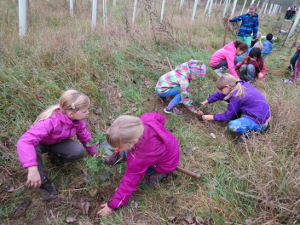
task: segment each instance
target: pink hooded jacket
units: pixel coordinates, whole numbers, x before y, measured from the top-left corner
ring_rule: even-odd
[[[236,55],[236,49],[234,45],[234,43],[233,41],[231,42],[215,52],[212,56],[210,62],[210,66],[214,67],[218,65],[221,61],[222,60],[226,59],[229,71],[231,72],[229,73],[238,79],[239,79],[237,72],[235,71],[235,67],[234,62]]]
[[[90,155],[96,154],[93,149],[95,149],[98,147],[95,145],[87,147],[87,143],[91,140],[91,136],[86,127],[85,122],[80,120],[75,123],[68,118],[64,113],[59,111],[55,113],[48,118],[39,122],[35,125],[32,125],[30,129],[23,134],[18,141],[17,145],[18,157],[24,168],[38,165],[36,157],[36,152],[34,147],[40,143],[40,142],[47,145],[50,145],[58,143],[65,139],[69,139],[77,135],[78,140],[82,143]]]
[[[127,166],[126,171],[117,190],[114,194],[111,200],[109,200],[108,205],[111,208],[116,209],[121,207],[127,203],[132,193],[136,191],[136,188],[150,165],[159,173],[167,173],[176,169],[179,163],[180,155],[180,151],[178,142],[175,136],[164,127],[164,123],[166,122],[165,117],[159,113],[145,113],[140,118],[143,123],[145,129],[142,137],[136,145],[129,152],[127,156]]]

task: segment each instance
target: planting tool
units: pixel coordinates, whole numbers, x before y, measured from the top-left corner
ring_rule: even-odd
[[[194,177],[198,179],[202,178],[201,177],[201,175],[185,169],[178,167],[174,170],[176,170],[187,175]]]

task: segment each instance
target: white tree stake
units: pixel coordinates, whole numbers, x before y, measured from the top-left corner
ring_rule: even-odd
[[[93,0],[92,5],[92,28],[93,30],[96,26],[97,18],[97,6],[98,0]]]
[[[297,13],[297,16],[289,33],[287,37],[285,42],[287,42],[289,40],[293,33],[295,29],[298,24],[300,17],[300,13]]]
[[[263,14],[264,15],[265,15],[267,7],[268,7],[268,1],[265,6],[265,8]]]
[[[260,4],[260,0],[259,0],[257,4],[257,9],[258,9]]]
[[[113,6],[116,6],[116,0],[113,0]]]
[[[198,3],[198,0],[195,0],[194,3],[194,5],[192,15],[192,22],[195,18],[195,16]]]
[[[237,0],[235,0],[233,4],[233,8],[231,14],[230,18],[231,17],[233,17],[234,13],[236,8]]]
[[[181,9],[184,3],[184,0],[181,0],[180,5],[180,9]]]
[[[138,0],[135,0],[134,2],[134,6],[133,13],[132,22],[135,23],[135,21],[137,6]]]
[[[204,13],[206,13],[207,10],[210,2],[212,0],[207,0],[207,2]]]
[[[106,26],[107,24],[107,0],[103,0],[103,25]]]
[[[69,5],[70,3],[70,15],[73,16],[74,14],[74,4],[73,0],[70,0]]]
[[[27,4],[27,0],[18,0],[19,6],[19,35],[22,37],[26,35],[27,33],[27,10],[28,6]]]
[[[223,13],[223,17],[225,17],[228,6],[230,4],[230,0],[226,0],[225,7]]]
[[[160,22],[164,21],[163,20],[164,14],[165,0],[162,1],[161,15]]]
[[[272,11],[273,4],[271,4],[269,9],[268,14],[269,16],[271,13],[271,9]]]
[[[213,0],[210,0],[209,14],[208,12],[210,18],[211,15],[212,6],[213,4]],[[217,1],[218,0],[216,0],[216,1]]]

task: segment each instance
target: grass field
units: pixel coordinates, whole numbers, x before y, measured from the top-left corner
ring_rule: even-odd
[[[271,106],[272,120],[270,128],[260,136],[254,137],[244,145],[236,144],[237,137],[228,132],[226,123],[211,121],[207,122],[180,106],[184,112],[183,116],[165,115],[167,119],[166,127],[178,138],[181,148],[180,167],[202,174],[202,179],[196,179],[175,171],[169,180],[154,190],[145,190],[140,186],[130,199],[134,202],[115,212],[112,217],[100,218],[96,216],[100,204],[109,200],[117,187],[125,170],[125,164],[109,169],[112,174],[107,181],[108,186],[98,187],[86,181],[86,175],[92,174],[84,159],[61,167],[53,166],[45,155],[45,167],[60,193],[59,198],[49,203],[45,203],[38,192],[25,186],[27,172],[18,161],[15,145],[18,139],[30,126],[40,112],[48,106],[56,104],[62,91],[73,88],[88,94],[92,102],[90,113],[86,121],[89,131],[96,137],[96,130],[105,132],[113,119],[123,114],[139,116],[146,112],[163,112],[164,106],[154,94],[154,88],[159,77],[170,70],[166,57],[168,57],[173,67],[192,58],[201,60],[207,65],[212,54],[223,45],[224,26],[222,16],[223,6],[215,5],[210,19],[205,15],[203,1],[198,7],[195,20],[191,22],[193,1],[185,1],[184,7],[179,11],[179,1],[166,1],[165,22],[159,24],[160,4],[157,0],[154,7],[150,1],[139,1],[135,25],[131,22],[133,1],[117,1],[117,6],[112,8],[112,1],[108,1],[108,26],[104,27],[99,14],[97,28],[91,30],[91,1],[75,0],[74,17],[69,16],[67,1],[51,0],[47,1],[37,0],[31,2],[28,35],[20,39],[18,33],[18,9],[16,1],[4,0],[0,3],[0,124],[2,128],[0,134],[0,224],[13,225],[68,224],[67,217],[76,217],[76,225],[109,224],[248,224],[300,224],[299,175],[300,121],[298,115],[300,100],[299,85],[286,85],[280,80],[291,76],[285,69],[298,44],[293,37],[282,47],[285,36],[280,36],[278,29],[288,30],[292,24],[283,20],[284,15],[260,18],[260,31],[265,35],[270,32],[278,37],[272,54],[266,58],[267,75],[264,83],[256,83],[255,87],[265,95]],[[209,68],[206,77],[192,84],[192,95],[196,106],[214,92],[217,75]],[[226,110],[226,105],[221,102],[203,107],[204,113],[217,113]],[[231,24],[227,33],[226,43],[235,38]],[[78,203],[90,203],[88,214],[84,214]],[[3,189],[11,184],[14,188],[14,192],[7,192]],[[186,149],[193,149],[191,154],[184,154]],[[101,5],[99,0],[99,13],[101,13]],[[214,133],[216,138],[211,137],[210,133]]]

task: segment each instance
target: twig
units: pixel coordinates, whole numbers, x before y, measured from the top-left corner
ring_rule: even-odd
[[[172,72],[173,69],[168,57],[166,57],[168,64]]]
[[[76,191],[87,190],[87,188],[78,188],[80,189],[76,189],[62,190],[59,191],[66,191],[64,192],[71,191]]]

